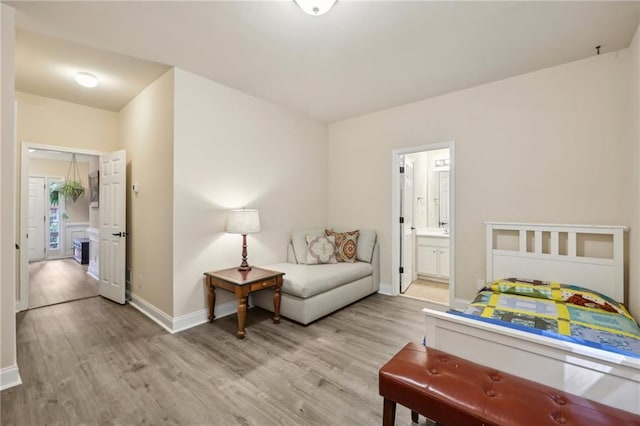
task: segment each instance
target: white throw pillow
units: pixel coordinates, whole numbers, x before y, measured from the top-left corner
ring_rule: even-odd
[[[324,227],[319,229],[303,230],[293,231],[291,235],[291,240],[293,247],[295,257],[298,264],[305,264],[307,255],[307,244],[306,237],[307,235],[320,236],[325,236]]]
[[[334,236],[319,236],[307,235],[306,240],[308,245],[307,248],[306,264],[318,264],[337,263],[336,254],[336,245]]]

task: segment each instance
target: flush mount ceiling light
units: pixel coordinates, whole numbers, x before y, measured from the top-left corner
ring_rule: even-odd
[[[310,15],[315,16],[323,15],[331,9],[338,0],[294,0],[297,5],[305,12]]]
[[[98,78],[94,75],[90,73],[86,72],[77,72],[75,78],[76,82],[82,86],[89,88],[95,88],[98,84]]]

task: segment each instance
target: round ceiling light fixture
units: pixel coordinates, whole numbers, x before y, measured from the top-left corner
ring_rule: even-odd
[[[319,16],[324,14],[328,12],[335,4],[338,0],[294,0],[297,5],[305,12],[310,15],[315,16]]]
[[[86,72],[77,72],[75,78],[76,82],[82,86],[89,88],[95,88],[98,84],[98,78],[93,74]]]

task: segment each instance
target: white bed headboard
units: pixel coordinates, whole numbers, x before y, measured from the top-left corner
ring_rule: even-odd
[[[486,222],[487,238],[487,282],[502,278],[525,278],[579,285],[607,295],[618,301],[625,302],[624,293],[624,233],[628,228],[623,226],[568,225]],[[577,246],[581,235],[598,234],[610,236],[613,245],[611,256],[607,258],[595,257],[587,257],[578,253]],[[499,234],[514,231],[518,237],[518,247],[513,250],[495,249],[494,244]],[[561,240],[567,246],[561,251]],[[548,246],[543,250],[544,245]]]

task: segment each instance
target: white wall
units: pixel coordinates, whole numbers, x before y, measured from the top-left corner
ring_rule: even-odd
[[[248,260],[251,265],[265,265],[286,259],[286,246],[291,230],[309,227],[321,227],[327,225],[327,125],[187,72],[175,69],[174,211],[174,317],[206,309],[203,272],[241,264],[241,236],[224,233],[227,209],[243,207],[259,209],[262,231],[248,236]],[[235,300],[235,296],[218,291],[216,305]]]
[[[16,368],[16,337],[15,304],[16,262],[15,249],[16,236],[15,227],[15,208],[16,204],[15,195],[15,121],[14,106],[15,100],[14,55],[15,33],[15,10],[5,4],[0,4],[0,151],[0,188],[3,195],[0,199],[0,319],[1,326],[0,371],[0,386],[4,387],[18,384],[20,379]]]
[[[111,152],[116,150],[118,146],[118,113],[111,111],[95,108],[18,91],[16,95],[19,104],[18,125],[18,143],[25,142],[97,151]]]
[[[128,289],[169,316],[173,316],[173,214],[174,190],[173,186],[174,102],[174,71],[170,70],[146,88],[119,112],[119,131],[121,147],[127,151],[127,229],[130,233],[127,237],[127,266],[130,270],[131,284]],[[140,190],[136,195],[131,190],[132,183],[138,183]]]
[[[454,93],[331,124],[329,128],[329,222],[378,229],[381,246],[381,282],[391,284],[391,153],[394,149],[452,140],[456,142],[456,297],[469,300],[474,296],[476,279],[485,277],[485,220],[496,220],[557,223],[579,223],[635,225],[637,217],[637,139],[633,141],[629,111],[630,51],[626,49]],[[640,314],[637,277],[633,276],[631,282],[631,309]],[[630,248],[630,259],[637,259],[638,244],[634,241]]]

